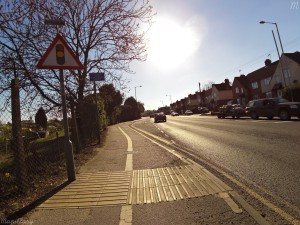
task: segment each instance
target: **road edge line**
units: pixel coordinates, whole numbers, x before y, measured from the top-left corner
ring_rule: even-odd
[[[132,154],[127,154],[126,161],[125,171],[133,171],[133,153],[132,155],[133,150],[133,146],[131,138],[119,127],[118,127],[119,129],[123,134],[126,137],[128,146],[127,148],[127,152]],[[119,225],[132,225],[132,205],[126,205],[121,207],[121,211],[120,216]]]

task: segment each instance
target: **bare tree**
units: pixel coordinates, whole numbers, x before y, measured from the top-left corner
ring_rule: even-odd
[[[204,85],[203,89],[206,90],[207,90],[211,89],[213,84],[214,84],[216,83],[212,81],[208,81],[208,83],[204,84]]]
[[[93,90],[88,81],[88,73],[98,71],[105,72],[107,82],[114,83],[119,87],[127,83],[122,74],[131,72],[130,63],[135,60],[146,60],[146,43],[145,34],[152,24],[153,11],[148,1],[143,0],[20,0],[0,0],[0,63],[0,95],[7,91],[13,74],[22,81],[22,87],[26,94],[26,100],[29,104],[38,98],[43,104],[44,108],[48,111],[54,107],[60,106],[59,82],[58,70],[36,70],[35,66],[54,38],[57,32],[61,33],[73,51],[80,59],[84,66],[84,70],[75,70],[65,71],[67,97],[71,96],[77,101],[83,100],[85,94]],[[65,26],[61,27],[51,26],[46,26],[43,21],[47,19],[59,18],[65,20]]]

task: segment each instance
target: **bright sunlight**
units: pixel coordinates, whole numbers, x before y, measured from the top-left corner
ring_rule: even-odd
[[[190,24],[185,24],[183,27],[173,21],[168,19],[162,18],[158,18],[156,23],[153,26],[150,32],[150,40],[148,52],[149,53],[148,58],[149,60],[162,69],[168,70],[173,69],[185,62],[187,58],[193,54],[198,48],[200,44],[200,38],[196,31]]]

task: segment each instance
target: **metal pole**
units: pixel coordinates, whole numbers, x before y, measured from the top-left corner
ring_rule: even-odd
[[[74,163],[73,150],[72,143],[70,140],[69,130],[67,112],[66,102],[65,87],[63,73],[63,69],[60,69],[59,72],[60,77],[61,95],[62,99],[63,115],[64,126],[65,138],[65,150],[66,162],[68,177],[68,179],[70,182],[76,180],[75,169]]]
[[[282,57],[284,57],[284,53],[283,46],[282,44],[280,35],[279,30],[277,24],[278,23],[274,23],[276,27],[279,40],[281,47],[282,53]],[[284,62],[288,73],[289,73],[288,66],[286,61],[284,58]],[[293,95],[293,91],[291,87],[290,92],[291,90],[291,100],[294,101]],[[291,85],[291,82],[289,74],[286,75],[288,75],[289,85]],[[273,35],[274,37],[274,34]],[[285,80],[285,77],[284,78]],[[286,87],[287,89],[287,86]]]
[[[282,62],[280,56],[280,55],[277,44],[276,40],[273,29],[272,32],[272,33],[276,47],[279,59],[279,61],[281,68],[282,75],[283,77],[284,85],[286,88],[286,83],[284,74]]]
[[[274,23],[276,27],[278,36],[279,37],[279,41],[281,46],[282,54],[284,54],[283,46],[281,40],[280,33],[279,35],[279,30],[277,24],[278,23]]]
[[[100,143],[100,134],[99,119],[99,115],[98,115],[99,113],[97,101],[97,96],[96,87],[96,83],[94,80],[94,93],[95,97],[96,111],[96,121],[97,125],[96,127],[97,131],[96,131],[98,139],[98,143]]]

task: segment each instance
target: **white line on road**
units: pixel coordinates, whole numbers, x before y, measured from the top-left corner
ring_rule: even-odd
[[[132,171],[133,169],[133,155],[131,154],[127,154],[126,164],[125,169],[125,171]],[[120,131],[123,133],[127,140],[128,144],[127,152],[130,153],[134,152],[133,151],[133,147],[131,138],[119,127]]]
[[[293,121],[279,121],[265,120],[253,120],[250,122],[255,123],[275,123],[273,124],[277,123],[275,124],[284,123],[289,123]]]
[[[133,169],[133,154],[130,154],[131,153],[133,152],[133,147],[131,138],[119,127],[118,127],[121,132],[123,133],[127,140],[128,144],[127,151],[129,154],[128,153],[127,155],[126,162],[125,171],[132,171]],[[132,225],[132,206],[130,205],[125,205],[127,206],[122,206],[121,211],[119,225]]]

